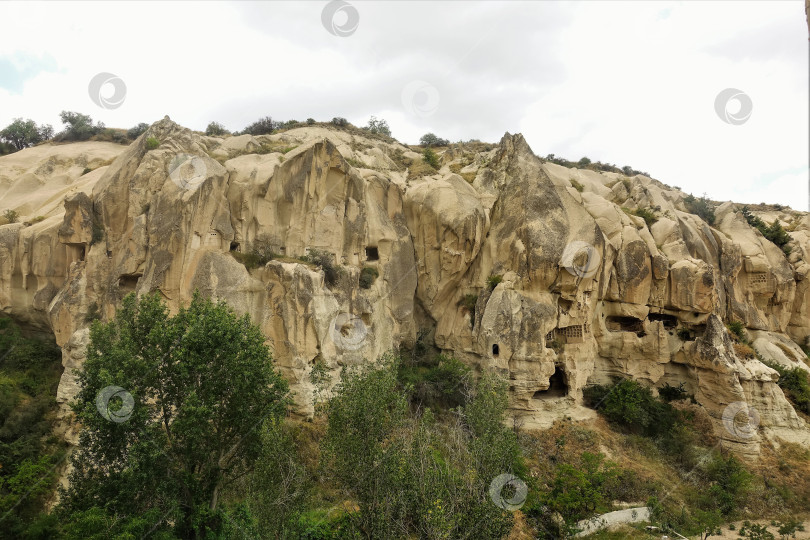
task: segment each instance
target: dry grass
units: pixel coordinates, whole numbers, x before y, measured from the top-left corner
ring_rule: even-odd
[[[756,354],[753,349],[749,346],[745,344],[741,343],[734,343],[733,345],[735,352],[739,358],[744,359],[752,359],[756,358]]]

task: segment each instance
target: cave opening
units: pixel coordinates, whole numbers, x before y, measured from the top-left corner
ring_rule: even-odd
[[[375,261],[379,260],[378,248],[373,246],[369,246],[365,248],[366,260],[371,261]]]
[[[549,379],[549,389],[536,391],[533,396],[534,399],[553,399],[567,396],[568,390],[567,377],[563,367],[555,365],[555,370]]]
[[[499,344],[493,344],[492,347],[492,352],[493,356],[498,356],[499,354]]]
[[[139,280],[142,274],[127,274],[119,277],[119,287],[121,291],[125,294],[135,291]]]
[[[607,329],[612,332],[632,332],[636,333],[638,337],[642,337],[646,335],[643,326],[643,321],[637,318],[628,316],[609,316],[606,320]]]
[[[240,245],[240,243],[236,242],[231,242],[230,245],[230,252],[232,252],[239,251]]]
[[[660,313],[651,313],[647,316],[650,321],[659,321],[663,323],[665,329],[673,329],[677,326],[678,322],[678,318],[673,315],[664,314]]]

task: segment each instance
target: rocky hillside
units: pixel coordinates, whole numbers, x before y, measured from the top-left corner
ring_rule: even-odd
[[[764,237],[732,202],[713,205],[713,226],[694,213],[696,204],[684,192],[647,177],[568,168],[537,158],[521,135],[506,134],[498,145],[462,144],[439,150],[440,170],[427,166],[417,152],[390,139],[319,124],[267,136],[208,137],[179,126],[167,118],[156,123],[129,147],[99,142],[42,145],[0,158],[0,209],[16,210],[20,219],[0,226],[0,309],[28,329],[52,334],[63,351],[64,369],[57,396],[63,406],[76,394],[75,371],[82,364],[90,320],[110,317],[126,293],[158,291],[173,309],[188,303],[195,289],[226,302],[261,326],[294,393],[300,414],[312,412],[312,366],[324,365],[334,382],[343,366],[370,361],[395,346],[429,345],[451,353],[479,370],[494,369],[510,380],[511,412],[525,428],[544,427],[561,418],[586,419],[595,413],[582,405],[583,387],[628,376],[655,387],[681,384],[707,410],[724,445],[750,460],[757,458],[761,441],[810,443],[810,430],[777,385],[778,374],[759,359],[808,370],[806,352],[810,325],[810,214],[759,206],[751,212],[768,224],[777,219],[791,236],[785,251]],[[731,322],[742,323],[748,346],[727,331]],[[75,437],[65,421],[66,438]]]

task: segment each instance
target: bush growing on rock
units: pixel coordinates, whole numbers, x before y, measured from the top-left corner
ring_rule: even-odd
[[[420,138],[420,145],[430,147],[447,146],[450,142],[446,139],[441,138],[432,133],[427,133]]]
[[[99,122],[94,125],[91,116],[76,112],[68,111],[61,111],[60,118],[63,123],[64,127],[63,131],[58,134],[56,139],[60,141],[85,141],[96,135],[105,129],[104,123]]]
[[[391,132],[387,122],[383,119],[378,119],[374,116],[371,116],[367,125],[363,129],[371,133],[376,134],[384,135],[389,137],[391,136]]]
[[[149,124],[145,123],[140,123],[135,126],[131,128],[127,131],[127,137],[131,140],[135,140],[149,128]]]
[[[697,215],[707,223],[710,225],[714,225],[715,221],[715,210],[705,195],[699,198],[695,198],[693,195],[689,194],[683,200],[685,206],[688,212]]]
[[[435,151],[428,147],[424,149],[423,154],[423,161],[431,167],[437,171],[440,167],[440,161],[438,156]]]
[[[18,212],[12,209],[6,209],[3,213],[3,217],[6,219],[7,223],[14,223],[18,222],[19,216]]]
[[[271,134],[276,129],[278,129],[278,126],[269,115],[260,119],[245,127],[241,134],[248,134],[256,136],[258,135]]]
[[[379,275],[377,268],[367,266],[362,269],[359,279],[359,284],[361,288],[365,289],[369,289]]]
[[[332,124],[339,127],[345,127],[349,125],[349,123],[347,119],[342,117],[335,117],[331,120],[331,124]]]
[[[229,133],[222,124],[218,122],[210,122],[206,128],[205,134],[209,136],[221,136],[226,135]]]

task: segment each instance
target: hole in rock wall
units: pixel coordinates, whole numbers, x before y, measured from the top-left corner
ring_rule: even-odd
[[[134,292],[136,289],[138,281],[141,276],[140,274],[136,275],[123,275],[119,277],[119,288],[124,294],[128,294],[130,292]]]
[[[533,398],[536,399],[551,399],[563,397],[567,396],[568,390],[567,377],[564,370],[561,366],[555,366],[555,370],[549,379],[549,386],[547,390],[539,390],[534,393]]]
[[[661,321],[666,329],[672,329],[676,327],[678,322],[678,318],[672,315],[655,313],[650,313],[648,317],[649,321]]]
[[[239,251],[240,244],[237,242],[231,242],[230,245],[230,251],[233,252],[235,251]]]
[[[493,356],[498,356],[499,354],[499,345],[497,344],[493,344],[492,347],[492,352]]]
[[[612,332],[634,332],[640,337],[646,335],[643,328],[643,323],[641,320],[634,317],[624,316],[609,316],[606,320],[607,329]]]
[[[379,256],[378,249],[379,248],[370,246],[365,248],[366,258],[369,261],[375,261],[379,260]]]

